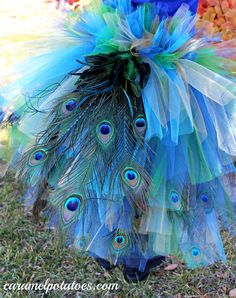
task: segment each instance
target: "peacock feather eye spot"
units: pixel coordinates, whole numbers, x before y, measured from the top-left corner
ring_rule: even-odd
[[[169,193],[169,199],[170,207],[171,209],[180,210],[181,208],[182,197],[181,196],[176,190],[174,190]]]
[[[43,153],[41,152],[37,152],[34,156],[35,160],[40,161],[43,157]]]
[[[113,238],[113,243],[112,243],[114,248],[117,250],[123,249],[123,248],[127,246],[129,242],[128,239],[127,235],[123,233],[121,234],[116,234]]]
[[[131,170],[127,170],[126,173],[126,179],[129,180],[133,180],[137,178],[137,173],[135,171]]]
[[[140,177],[139,173],[135,170],[131,168],[128,168],[124,170],[122,174],[122,177],[125,183],[129,186],[133,188],[137,187],[139,185],[140,181]]]
[[[106,135],[108,135],[110,133],[111,129],[109,124],[102,124],[100,128],[100,130],[101,134]]]
[[[97,136],[99,140],[103,145],[107,145],[111,140],[113,136],[114,133],[113,128],[110,122],[106,121],[104,121],[99,124],[98,125],[96,129],[97,135]]]
[[[207,203],[208,201],[209,200],[207,195],[202,195],[201,198],[202,202]]]
[[[75,194],[73,194],[66,199],[63,210],[63,219],[66,225],[68,223],[79,214],[81,213],[81,210],[83,202],[82,196]]]
[[[147,126],[146,120],[143,115],[141,115],[137,117],[134,121],[134,125],[136,132],[140,135],[144,135],[146,130],[146,126]]]
[[[198,248],[194,247],[192,250],[192,256],[195,257],[199,256],[201,252],[200,251]]]
[[[178,193],[174,191],[172,191],[170,197],[171,197],[171,201],[174,203],[176,203],[180,201],[180,198]]]
[[[76,108],[77,104],[75,101],[72,100],[68,102],[67,101],[66,108],[68,111],[72,111]]]
[[[68,114],[72,112],[77,108],[78,104],[78,102],[74,100],[69,100],[63,105],[63,109],[62,109],[64,114]]]
[[[204,208],[206,214],[211,213],[213,211],[214,207],[214,203],[212,197],[207,194],[208,193],[203,193],[199,198],[200,206],[201,204],[202,208]]]
[[[69,197],[66,201],[65,206],[68,211],[74,212],[78,210],[79,209],[80,209],[81,204],[81,200],[82,200],[80,196],[72,195],[74,196]]]
[[[34,166],[42,164],[47,158],[47,154],[45,150],[39,149],[41,150],[38,150],[34,152],[33,153],[30,158],[30,165]]]
[[[138,128],[142,128],[146,126],[146,120],[144,118],[140,117],[141,118],[137,118],[135,122],[136,127]]]
[[[123,244],[125,241],[125,237],[123,236],[119,236],[121,235],[117,236],[116,235],[115,242],[119,244]]]

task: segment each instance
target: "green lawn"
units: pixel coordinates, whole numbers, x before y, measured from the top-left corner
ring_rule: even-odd
[[[12,176],[8,176],[0,185],[0,296],[7,297],[104,297],[215,297],[229,297],[229,291],[236,287],[236,258],[235,239],[230,239],[227,233],[223,233],[224,242],[228,260],[227,264],[217,264],[204,269],[192,270],[187,270],[184,264],[178,263],[177,269],[169,271],[162,269],[169,264],[178,262],[173,258],[169,258],[163,266],[154,270],[149,277],[147,281],[136,284],[129,284],[124,280],[121,271],[117,268],[109,273],[100,268],[92,259],[85,257],[81,258],[73,254],[69,249],[64,247],[56,240],[53,230],[48,230],[47,223],[42,219],[39,223],[35,223],[32,219],[30,211],[23,208],[18,200],[18,198],[22,192],[21,187],[15,181]],[[118,283],[120,289],[112,291],[100,291],[96,292],[92,291],[52,291],[46,296],[43,291],[33,292],[9,292],[3,290],[4,283],[28,283],[45,282],[48,278],[54,283],[60,283],[63,281],[71,284],[74,280],[78,283],[87,283],[91,282],[95,285],[101,283]]]

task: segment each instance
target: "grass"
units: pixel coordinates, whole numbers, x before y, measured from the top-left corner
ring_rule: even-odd
[[[12,176],[8,176],[0,186],[0,297],[53,297],[111,297],[115,298],[126,297],[174,297],[178,298],[185,297],[222,297],[229,297],[229,291],[236,287],[236,258],[235,239],[230,239],[228,234],[224,232],[223,237],[228,260],[227,264],[218,263],[203,269],[189,270],[174,258],[168,258],[164,265],[154,270],[150,275],[147,281],[136,284],[128,284],[124,279],[121,272],[118,268],[108,272],[99,267],[93,260],[87,257],[80,257],[73,254],[69,249],[64,247],[57,241],[53,231],[48,230],[47,223],[43,220],[39,223],[34,223],[31,216],[30,210],[24,208],[18,200],[18,198],[22,192],[22,188],[15,181]],[[12,292],[3,290],[4,283],[28,283],[45,282],[48,278],[54,283],[71,283],[75,281],[78,283],[87,283],[91,282],[95,285],[101,283],[118,283],[120,289],[112,291],[52,291],[47,295],[42,291],[34,291]],[[178,266],[176,270],[167,271],[163,269],[166,265],[178,262]]]

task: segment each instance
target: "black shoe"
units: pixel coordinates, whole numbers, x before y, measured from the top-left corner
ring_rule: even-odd
[[[97,258],[95,259],[100,266],[107,270],[110,270],[114,268],[115,266],[113,265],[109,262],[104,259],[100,258]]]
[[[164,262],[166,258],[163,256],[158,256],[154,257],[148,260],[147,264],[145,269],[148,269],[149,270],[154,268],[160,265]]]
[[[123,274],[126,281],[129,282],[136,283],[141,281],[146,280],[150,272],[148,269],[144,269],[146,270],[142,272],[135,268],[124,267]]]
[[[146,265],[145,270],[142,272],[135,268],[124,267],[123,274],[126,281],[136,283],[139,281],[141,281],[145,280],[148,276],[150,272],[150,270],[160,265],[165,261],[165,257],[163,256],[157,256],[149,260],[148,261]]]

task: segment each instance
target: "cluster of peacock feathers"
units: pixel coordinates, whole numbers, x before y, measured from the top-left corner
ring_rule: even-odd
[[[129,263],[133,254],[139,255],[137,267],[143,270],[148,259],[157,255],[181,254],[190,268],[207,265],[219,260],[226,260],[219,228],[227,228],[235,234],[236,215],[232,191],[228,185],[228,177],[235,172],[233,157],[236,153],[235,122],[236,83],[233,74],[236,64],[230,58],[231,48],[225,48],[206,37],[199,37],[195,31],[195,18],[184,4],[171,19],[158,17],[158,9],[155,4],[147,4],[133,8],[128,0],[113,6],[96,1],[83,10],[72,14],[52,40],[45,43],[53,45],[51,52],[39,54],[25,62],[24,74],[5,93],[14,95],[15,110],[1,126],[8,127],[11,137],[6,152],[2,151],[2,156],[11,159],[11,165],[28,188],[24,197],[26,203],[34,204],[34,212],[37,216],[42,207],[46,207],[52,224],[57,227],[66,244],[80,251],[88,251],[90,255],[105,259],[114,264]],[[38,48],[44,39],[33,44]],[[16,93],[17,86],[21,86],[21,93]],[[47,204],[41,203],[46,198]]]

